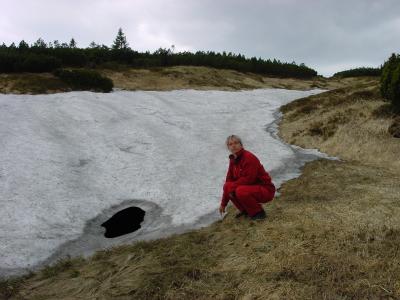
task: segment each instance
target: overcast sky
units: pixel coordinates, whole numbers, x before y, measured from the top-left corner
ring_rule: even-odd
[[[318,71],[322,75],[329,76],[338,71],[354,67],[367,66],[377,67],[387,59],[392,52],[400,53],[400,0],[267,0],[261,1],[249,0],[93,0],[0,0],[0,43],[4,42],[8,45],[12,42],[18,43],[23,39],[29,43],[33,43],[41,36],[46,42],[57,40],[68,43],[72,36],[77,41],[78,47],[87,47],[91,41],[110,46],[120,26],[126,35],[131,48],[140,51],[148,50],[153,51],[161,47],[168,48],[175,44],[175,51],[188,50],[192,51],[203,50],[224,51],[243,54],[247,57],[275,58],[282,61],[304,63]]]

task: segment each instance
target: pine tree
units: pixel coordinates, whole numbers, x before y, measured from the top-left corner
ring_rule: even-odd
[[[76,42],[75,41],[73,37],[70,41],[69,46],[69,48],[76,48],[77,46]]]
[[[393,71],[391,81],[389,85],[389,99],[395,112],[400,113],[400,62]]]
[[[394,70],[400,63],[400,56],[395,54],[396,53],[392,53],[392,54],[389,58],[384,64],[382,70],[380,82],[381,84],[380,90],[381,88],[381,94],[383,98],[390,99],[390,89],[389,87],[392,80],[392,74]]]
[[[89,48],[93,48],[91,49],[96,48],[100,48],[100,46],[93,41],[89,44]]]
[[[23,39],[19,44],[18,48],[21,50],[24,50],[29,49],[29,46]]]
[[[129,49],[129,47],[128,43],[126,39],[126,37],[122,30],[122,28],[119,28],[117,35],[112,46],[112,49],[116,49],[121,50]]]
[[[33,46],[39,48],[47,48],[47,44],[45,42],[42,38],[39,38],[34,44]]]

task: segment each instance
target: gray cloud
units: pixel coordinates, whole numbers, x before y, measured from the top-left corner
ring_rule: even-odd
[[[78,46],[85,47],[92,41],[111,45],[119,27],[122,27],[132,48],[141,51],[148,50],[152,51],[160,47],[170,47],[173,43],[177,50],[203,50],[224,51],[265,58],[275,58],[285,61],[303,63],[314,68],[323,75],[330,75],[334,72],[353,67],[364,66],[379,66],[393,52],[400,52],[400,2],[395,0],[340,0],[336,1],[322,0],[267,0],[263,1],[225,0],[180,0],[126,1],[88,0],[84,1],[16,0],[12,1],[3,1],[0,16],[0,41],[5,43],[18,42],[23,39],[31,43],[41,36],[47,41],[59,40],[68,42],[72,36],[78,42]]]

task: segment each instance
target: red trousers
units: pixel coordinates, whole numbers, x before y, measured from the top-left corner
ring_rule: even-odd
[[[270,190],[266,187],[261,185],[243,185],[237,187],[235,193],[235,197],[231,197],[230,199],[237,209],[241,211],[246,211],[249,216],[253,216],[259,212],[263,209],[260,203],[265,203],[270,201],[274,198],[275,192],[274,190]],[[230,182],[226,182],[224,186],[224,192],[228,192],[231,188],[229,186]]]

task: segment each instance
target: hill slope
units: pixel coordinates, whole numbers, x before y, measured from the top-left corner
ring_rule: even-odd
[[[122,68],[118,70],[104,69],[97,70],[102,74],[112,79],[114,83],[114,87],[118,89],[135,90],[168,90],[183,89],[216,90],[233,90],[263,88],[282,88],[289,89],[306,90],[314,88],[330,89],[350,84],[353,80],[352,78],[334,78],[328,79],[319,77],[309,80],[304,80],[285,78],[267,77],[251,73],[242,73],[232,70],[217,69],[205,67],[185,66],[160,68],[144,69]],[[0,93],[33,94],[53,93],[70,91],[70,88],[59,79],[50,73],[22,73],[14,74],[0,74]]]

